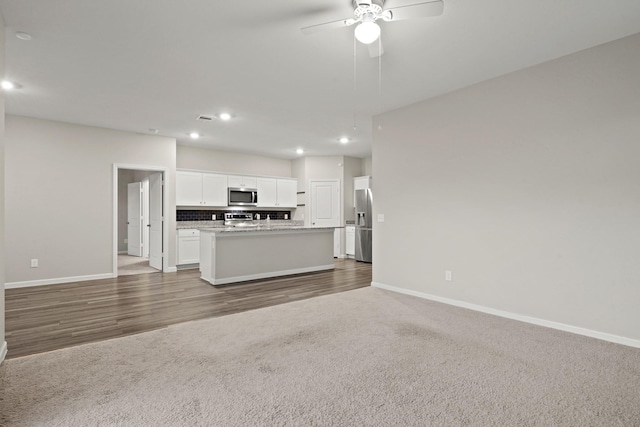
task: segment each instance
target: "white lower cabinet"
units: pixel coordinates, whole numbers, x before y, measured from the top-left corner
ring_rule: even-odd
[[[347,256],[355,256],[355,226],[347,226],[345,227],[346,239],[346,245],[345,252]]]
[[[337,258],[344,257],[344,253],[342,250],[342,246],[341,242],[342,242],[343,229],[341,228],[335,228],[334,231],[334,257]]]
[[[178,255],[177,265],[191,264],[195,264],[200,262],[200,232],[196,229],[177,229]]]

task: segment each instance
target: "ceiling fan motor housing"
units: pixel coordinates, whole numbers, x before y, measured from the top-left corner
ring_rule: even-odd
[[[354,8],[355,6],[354,14],[356,21],[369,22],[375,22],[377,19],[382,17],[382,8],[384,4],[384,0],[373,0],[369,1],[363,0],[353,0]]]
[[[354,9],[356,9],[361,6],[364,7],[375,5],[379,6],[382,9],[384,6],[384,0],[354,0],[352,1]]]

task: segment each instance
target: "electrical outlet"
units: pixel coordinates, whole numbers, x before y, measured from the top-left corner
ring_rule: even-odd
[[[377,219],[379,223],[383,223],[385,220],[385,215],[383,214],[378,214],[377,217]]]
[[[445,280],[450,282],[451,280],[452,282],[452,271],[448,270],[446,270],[445,273]]]
[[[212,214],[212,220],[216,220],[216,214]]]
[[[128,238],[125,238],[124,241],[125,244],[129,243],[128,242]]]
[[[38,259],[31,259],[31,267],[33,268],[37,268],[38,266]]]

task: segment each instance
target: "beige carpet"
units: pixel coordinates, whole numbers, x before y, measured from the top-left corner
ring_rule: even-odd
[[[6,361],[0,367],[0,424],[4,426],[458,426],[640,426],[640,350],[370,288],[356,290],[224,317],[172,326],[162,330]]]

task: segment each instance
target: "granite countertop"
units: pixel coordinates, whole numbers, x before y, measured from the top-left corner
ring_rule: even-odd
[[[303,226],[281,225],[272,225],[270,226],[263,225],[255,227],[221,227],[201,228],[200,232],[223,233],[231,233],[254,232],[265,232],[288,231],[297,231],[320,230],[332,230],[336,227],[307,227]]]
[[[188,229],[231,228],[224,225],[224,221],[220,220],[214,221],[181,221],[177,222],[176,227],[178,229]],[[271,220],[270,222],[272,227],[297,227],[304,226],[304,221],[292,220]],[[257,221],[262,227],[266,228],[266,220]]]
[[[230,227],[224,225],[224,221],[181,221],[177,223],[177,229],[197,229],[204,232],[225,233],[250,232],[288,231],[301,230],[324,230],[344,227],[312,227],[304,226],[304,221],[294,220],[270,220],[270,224],[268,227],[266,220],[260,220],[258,226]]]

